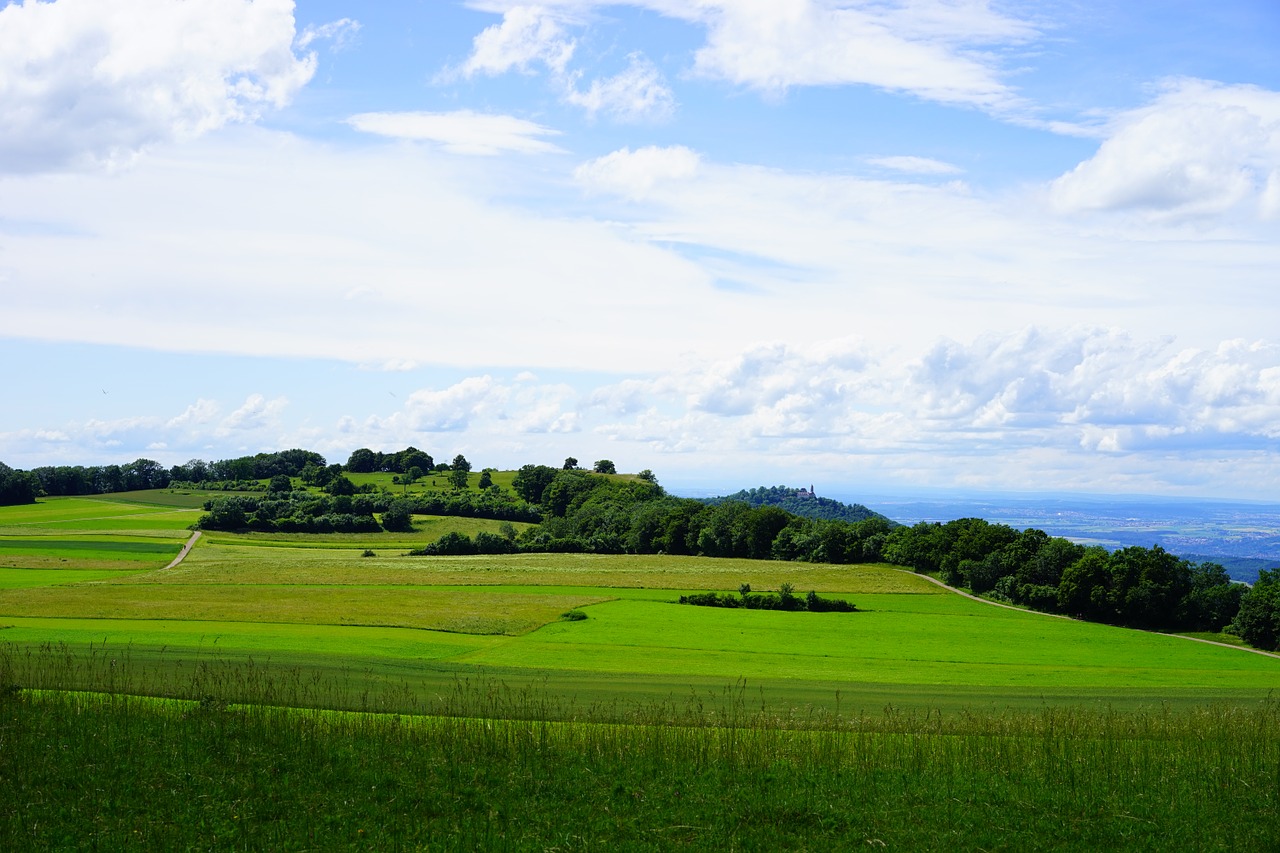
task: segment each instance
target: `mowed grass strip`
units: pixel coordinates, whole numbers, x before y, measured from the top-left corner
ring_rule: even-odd
[[[106,619],[256,622],[400,627],[473,634],[519,635],[555,620],[566,611],[607,600],[603,595],[550,595],[396,588],[127,585],[82,584],[73,586],[0,591],[0,615]]]
[[[729,678],[804,679],[898,684],[981,685],[1026,688],[1042,687],[1227,688],[1280,689],[1280,660],[1161,635],[998,608],[954,596],[864,595],[853,599],[866,612],[814,614],[701,608],[638,600],[619,600],[592,607],[588,621],[551,624],[517,642],[478,653],[466,659],[475,664],[658,674],[676,672]]]
[[[37,568],[20,568],[0,567],[0,590],[51,586],[88,581],[97,581],[119,577],[122,569],[118,567],[102,570],[87,570],[64,568],[45,569]]]
[[[392,551],[378,550],[376,557],[361,557],[359,550],[265,547],[225,538],[206,537],[178,569],[149,578],[145,582],[215,584],[503,585],[529,585],[640,588],[737,592],[742,582],[759,591],[776,590],[781,583],[792,583],[797,592],[894,593],[934,596],[948,593],[918,576],[883,565],[839,565],[651,555],[530,554],[457,557],[405,557]]]
[[[198,521],[203,513],[201,509],[179,508],[93,498],[46,498],[32,505],[0,507],[0,533],[34,533],[43,530],[94,530],[99,531],[134,530],[180,531],[186,529]]]
[[[184,540],[167,535],[164,539],[148,538],[133,536],[85,536],[69,537],[63,536],[42,535],[17,537],[0,535],[0,566],[9,568],[98,570],[115,569],[135,571],[166,566],[179,552]]]

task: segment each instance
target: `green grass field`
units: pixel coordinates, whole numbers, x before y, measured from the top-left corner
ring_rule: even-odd
[[[970,600],[888,565],[839,566],[655,556],[540,555],[422,558],[403,554],[448,530],[496,529],[496,522],[417,518],[417,533],[349,536],[205,535],[178,568],[163,568],[186,540],[184,508],[143,493],[127,500],[63,499],[0,511],[0,849],[743,849],[992,849],[1275,850],[1280,842],[1280,659],[1177,637],[1044,616]],[[854,601],[860,612],[809,614],[681,606],[682,592],[735,591],[744,581],[760,592],[784,584]]]
[[[423,517],[418,533],[312,537],[210,534],[177,569],[160,569],[176,553],[187,532],[144,530],[173,508],[147,505],[135,494],[129,503],[65,498],[4,513],[0,560],[13,567],[0,572],[0,639],[19,646],[59,641],[77,649],[103,643],[153,663],[211,649],[238,660],[249,656],[319,672],[359,670],[361,680],[433,685],[460,676],[552,685],[561,697],[607,701],[612,690],[629,700],[704,692],[744,681],[770,693],[768,703],[834,706],[838,696],[864,695],[866,702],[960,705],[967,701],[1025,707],[1036,702],[1116,701],[1131,705],[1261,698],[1280,687],[1280,659],[1159,635],[993,607],[948,593],[918,576],[883,565],[842,566],[659,556],[539,555],[418,558],[403,555],[446,530],[496,529],[497,522]],[[744,582],[761,591],[783,584],[850,599],[861,609],[855,614],[801,614],[685,607],[674,603],[682,592],[735,590]],[[583,621],[560,621],[573,608],[588,615]],[[134,521],[140,530],[117,529],[120,521]]]

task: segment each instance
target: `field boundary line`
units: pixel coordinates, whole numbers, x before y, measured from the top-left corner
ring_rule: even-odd
[[[194,531],[189,539],[183,546],[180,552],[164,569],[166,570],[176,568],[185,558],[202,535],[202,531]]]
[[[1063,614],[1056,614],[1013,606],[980,597],[951,586],[936,578],[906,569],[895,570],[919,576],[951,592],[974,601],[993,606],[1037,615],[1074,621],[1085,621]],[[1247,646],[1241,646],[1180,634],[1155,631],[1150,631],[1160,635],[1198,642],[1229,649],[1248,652],[1280,660],[1280,654],[1266,651]]]

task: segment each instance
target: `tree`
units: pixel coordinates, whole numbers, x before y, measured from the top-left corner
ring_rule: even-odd
[[[342,495],[349,496],[354,495],[356,491],[354,483],[344,476],[337,476],[330,481],[326,489],[330,495],[337,496]]]
[[[346,470],[352,473],[370,473],[375,471],[378,466],[380,455],[367,448],[361,448],[352,452],[346,466]]]
[[[456,471],[460,470],[469,473],[472,469],[471,463],[461,454],[457,454],[452,461],[450,466],[451,470]]]
[[[478,484],[478,488],[482,490],[487,489],[493,485],[490,469],[485,469],[481,474]]]
[[[448,479],[452,487],[456,490],[460,491],[466,489],[468,485],[468,473],[469,465],[468,468],[463,468],[453,467],[449,472]]]
[[[393,467],[396,472],[405,473],[415,466],[425,472],[433,469],[435,462],[429,454],[411,446],[394,455]]]
[[[557,470],[549,466],[528,464],[521,467],[517,472],[512,482],[512,486],[518,496],[529,503],[538,504],[542,503],[545,491],[557,474]]]
[[[615,474],[617,473],[615,464],[610,460],[606,459],[602,459],[595,462],[593,469],[594,473],[601,474]]]
[[[577,458],[571,456],[566,458],[562,466],[562,470],[572,470],[577,468],[579,463]]]
[[[392,502],[382,514],[381,519],[381,524],[384,529],[390,532],[412,532],[412,516],[409,503],[404,500],[397,500]]]
[[[656,475],[651,470],[646,468],[640,471],[636,476],[640,479],[652,483],[656,483],[657,481]]]
[[[1266,650],[1277,650],[1280,646],[1280,569],[1264,570],[1260,571],[1258,580],[1249,591],[1242,596],[1239,611],[1228,630],[1254,647]]]
[[[35,503],[37,497],[41,492],[40,482],[37,476],[27,471],[15,470],[0,462],[0,506],[18,505]]]
[[[289,476],[285,474],[276,474],[270,478],[268,486],[268,492],[277,493],[286,493],[293,491],[292,482]]]

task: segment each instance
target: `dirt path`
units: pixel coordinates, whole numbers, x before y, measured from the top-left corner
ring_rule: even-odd
[[[935,578],[905,569],[897,569],[901,571],[916,575],[951,592],[974,601],[989,605],[1053,618],[1072,619],[1073,617],[1060,614],[1051,614],[1005,604],[980,597],[950,586]],[[1246,646],[1241,646],[1200,638],[1162,632],[1151,632],[1168,636],[1256,654],[1280,660],[1280,654],[1265,651]]]
[[[166,570],[175,568],[182,562],[202,535],[201,531],[195,531],[189,539],[184,545],[180,552],[165,568]]]

